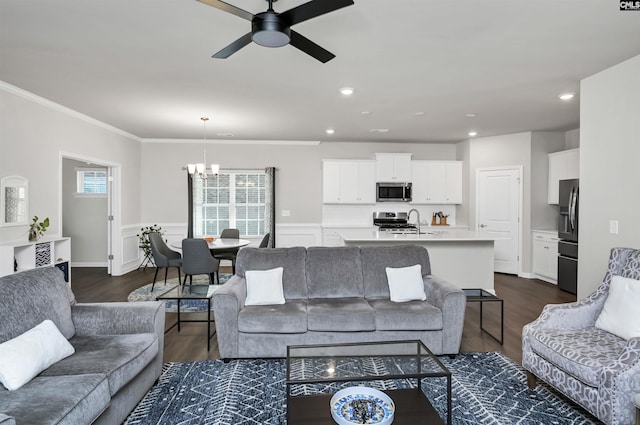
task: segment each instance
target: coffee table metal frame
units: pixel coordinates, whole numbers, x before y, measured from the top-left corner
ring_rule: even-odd
[[[165,330],[165,334],[177,326],[180,333],[180,324],[184,322],[194,322],[207,323],[207,348],[210,352],[210,340],[216,333],[216,329],[211,334],[211,323],[215,322],[211,313],[211,303],[213,294],[219,285],[179,285],[157,296],[155,300],[176,300],[177,308],[177,321]],[[184,319],[181,317],[180,304],[181,300],[207,300],[207,319]],[[199,312],[188,312],[191,313],[201,313]]]
[[[485,289],[481,289],[463,289],[464,293],[465,293],[467,302],[480,302],[480,329],[486,333],[502,345],[504,340],[504,304],[503,300]],[[499,338],[492,334],[483,327],[483,306],[484,302],[500,302],[500,338]]]
[[[436,377],[445,378],[447,383],[447,424],[451,425],[452,405],[451,407],[452,387],[451,373],[429,349],[419,340],[400,341],[288,346],[286,361],[287,425],[318,424],[327,424],[334,423],[330,411],[330,400],[333,394],[291,396],[291,387],[295,385],[355,381],[355,382],[370,381],[416,379],[416,389],[384,390],[396,403],[396,413],[394,417],[394,425],[411,424],[443,424],[442,420],[421,389],[421,383],[423,379]],[[389,375],[370,375],[364,374],[352,376],[334,376],[324,377],[312,374],[308,377],[297,378],[291,376],[292,369],[291,363],[297,359],[326,359],[328,367],[330,362],[340,358],[352,358],[355,357],[372,358],[393,357],[415,358],[416,370]],[[431,364],[435,364],[438,370],[424,370],[423,365],[424,358]],[[411,344],[415,344],[415,350],[410,354],[400,348]],[[291,417],[293,410],[304,413],[306,418]],[[306,355],[296,356],[296,351],[306,352]],[[399,347],[396,355],[393,349],[394,344]],[[324,354],[328,352],[341,352],[345,354]]]

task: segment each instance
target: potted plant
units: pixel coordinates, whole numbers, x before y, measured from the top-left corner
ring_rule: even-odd
[[[145,255],[145,259],[152,259],[151,246],[150,248],[149,233],[156,232],[162,235],[164,232],[161,227],[156,224],[152,225],[141,228],[141,232],[137,236],[139,239],[139,246],[143,251]]]
[[[50,224],[49,217],[45,218],[44,220],[40,222],[38,216],[34,216],[31,224],[29,230],[29,241],[36,241],[43,236]]]

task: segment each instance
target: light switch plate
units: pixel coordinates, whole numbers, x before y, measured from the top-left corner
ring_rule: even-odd
[[[281,214],[283,217],[287,217],[290,216],[290,210],[283,210],[282,209]]]
[[[618,220],[610,220],[609,223],[609,230],[610,234],[618,234]]]

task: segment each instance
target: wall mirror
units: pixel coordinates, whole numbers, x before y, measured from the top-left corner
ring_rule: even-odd
[[[29,201],[28,180],[20,176],[7,176],[0,179],[0,226],[8,226],[29,225],[29,210],[28,205]]]

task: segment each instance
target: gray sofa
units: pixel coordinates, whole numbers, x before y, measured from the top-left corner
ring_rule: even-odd
[[[61,271],[53,266],[26,271],[0,278],[0,343],[16,337],[47,319],[51,319],[75,349],[75,353],[51,366],[19,389],[10,392],[0,384],[0,423],[21,425],[58,424],[121,424],[159,376],[162,368],[165,311],[162,302],[76,303],[74,296]]]
[[[213,302],[219,350],[222,359],[239,358],[285,357],[287,345],[374,341],[421,340],[436,354],[458,354],[461,342],[466,298],[461,289],[431,274],[428,252],[424,247],[408,245],[388,247],[303,247],[267,249],[245,248],[239,251],[236,264],[236,274],[213,295]],[[245,306],[247,292],[245,272],[249,270],[267,270],[282,266],[285,305]],[[407,267],[417,264],[421,265],[426,301],[391,302],[385,267]]]

